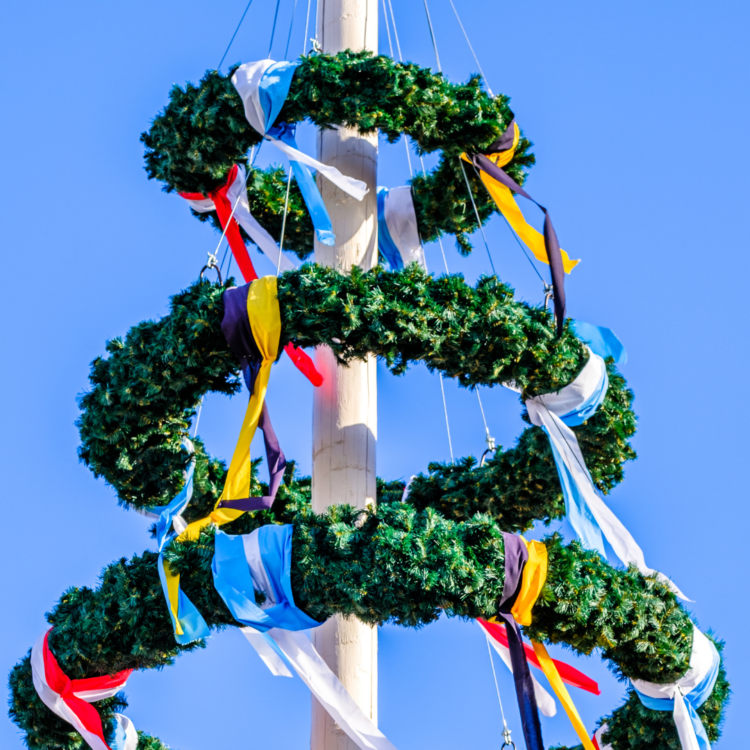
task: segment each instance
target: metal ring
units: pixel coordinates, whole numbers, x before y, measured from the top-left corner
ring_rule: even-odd
[[[504,742],[504,743],[501,748],[501,750],[505,750],[503,749],[507,747],[511,747],[514,749],[512,750],[517,750],[514,742],[512,741],[508,741],[510,742]]]
[[[208,270],[214,269],[217,273],[219,286],[223,283],[221,274],[219,266],[210,262],[201,269],[199,277],[201,281],[203,281],[204,273]]]
[[[480,460],[479,467],[483,467],[485,463],[485,459],[488,453],[492,453],[496,451],[496,449],[492,449],[488,448],[483,453]]]

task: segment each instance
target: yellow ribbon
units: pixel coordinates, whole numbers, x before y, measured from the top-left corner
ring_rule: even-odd
[[[480,178],[501,212],[516,233],[539,261],[549,265],[543,235],[527,223],[509,188],[479,169]],[[484,155],[501,169],[511,161],[520,138],[520,130],[514,120],[514,135],[512,147],[505,151]],[[565,273],[569,273],[581,261],[570,259],[566,252],[560,249]],[[471,164],[471,159],[464,153],[461,157]]]
[[[546,581],[548,566],[547,548],[543,543],[536,541],[529,542],[521,537],[527,548],[528,559],[524,567],[518,595],[510,612],[518,624],[528,626],[532,621],[532,609],[542,591]],[[595,750],[593,745],[573,701],[544,645],[532,640],[532,644],[543,671],[569,718],[585,750]],[[494,617],[491,622],[496,622]]]
[[[250,497],[252,468],[250,447],[260,419],[270,376],[271,368],[278,355],[281,326],[280,312],[277,295],[277,277],[266,276],[252,282],[248,291],[247,306],[248,317],[254,339],[263,358],[248,405],[221,496],[210,515],[192,523],[176,538],[178,542],[198,539],[202,529],[212,523],[219,526],[239,518],[245,511],[228,508],[217,508],[221,501]],[[183,633],[178,617],[179,574],[173,571],[165,559],[164,566],[169,596],[169,605],[174,617],[176,634]]]

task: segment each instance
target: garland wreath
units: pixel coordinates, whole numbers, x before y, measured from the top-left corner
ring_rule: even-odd
[[[414,64],[394,62],[391,58],[347,50],[334,55],[313,54],[302,58],[277,121],[292,125],[307,119],[320,128],[351,127],[368,134],[379,130],[391,144],[403,135],[411,138],[421,155],[441,150],[441,161],[431,173],[415,175],[410,181],[420,237],[425,244],[445,234],[455,235],[459,250],[466,255],[473,249],[466,236],[479,228],[460,164],[461,153],[483,153],[502,136],[513,117],[507,96],[492,97],[482,90],[479,77],[472,77],[466,84],[452,84],[441,75]],[[162,181],[167,192],[208,194],[222,185],[234,164],[244,164],[248,170],[247,191],[250,211],[277,242],[281,236],[287,184],[284,168],[252,169],[246,156],[249,150],[261,142],[261,135],[248,126],[242,101],[231,80],[235,67],[225,76],[215,70],[207,72],[198,85],[174,86],[167,106],[141,138],[146,147],[146,170],[149,178]],[[284,249],[306,259],[313,250],[313,226],[296,182],[292,180],[284,236]],[[518,184],[523,184],[526,169],[536,162],[527,139],[521,138],[505,170]],[[467,172],[479,216],[484,223],[498,208],[470,168]],[[194,214],[202,221],[210,220],[222,231],[216,212]]]
[[[320,516],[311,511],[309,478],[297,478],[290,463],[272,509],[243,514],[225,528],[238,535],[271,523],[294,526],[291,581],[296,604],[318,621],[335,614],[354,615],[366,622],[417,626],[434,621],[440,615],[492,618],[504,593],[505,532],[527,529],[534,519],[552,519],[564,513],[549,444],[539,427],[527,427],[514,448],[500,452],[480,469],[469,458],[452,467],[436,464],[415,482],[405,502],[401,502],[402,483],[379,481],[378,505],[365,511],[336,505]],[[510,289],[493,278],[482,279],[473,289],[456,276],[434,279],[413,265],[401,272],[353,272],[350,276],[312,265],[280,276],[278,286],[282,344],[329,345],[343,363],[373,352],[397,375],[418,360],[467,386],[515,382],[524,397],[558,390],[576,377],[587,359],[586,349],[567,324],[556,337],[548,312],[514,300]],[[189,456],[180,448],[201,396],[210,391],[232,394],[240,388],[238,367],[221,331],[226,286],[197,283],[172,299],[169,316],[133,327],[125,337],[107,342],[108,358],[94,360],[90,377],[93,388],[81,398],[81,459],[114,487],[121,504],[136,508],[165,503],[180,487]],[[599,648],[618,677],[668,683],[686,674],[691,658],[694,625],[667,585],[634,569],[614,569],[598,554],[553,535],[544,540],[550,569],[526,633],[539,642],[562,643],[585,655]],[[70,588],[49,615],[51,648],[64,673],[73,680],[125,670],[163,667],[203,642],[177,645],[159,581],[156,552],[148,552],[107,566],[97,589]],[[635,456],[627,442],[635,427],[631,393],[610,360],[608,397],[593,417],[574,430],[597,485],[605,491],[622,479],[622,464]],[[212,629],[238,624],[212,584],[211,563],[217,531],[209,525],[194,540],[174,543],[164,552],[169,563],[182,577],[184,589]],[[43,705],[33,685],[28,655],[11,671],[11,717],[24,730],[29,748],[81,748],[81,737]],[[631,689],[624,704],[607,717],[603,740],[616,750],[680,746],[671,713],[646,709]],[[194,501],[185,513],[187,522],[207,512],[218,499],[227,469],[195,440]],[[729,688],[722,665],[712,691],[697,712],[711,741],[717,740]],[[125,703],[121,694],[96,703],[99,715],[109,721]],[[140,732],[139,750],[161,750],[166,747],[157,739]],[[253,472],[253,483],[257,491],[267,493]]]

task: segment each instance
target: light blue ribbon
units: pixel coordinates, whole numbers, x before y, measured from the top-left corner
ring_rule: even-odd
[[[276,62],[264,72],[258,87],[259,100],[265,114],[265,130],[268,135],[279,140],[298,150],[295,138],[296,125],[282,123],[275,127],[273,125],[285,103],[295,71],[301,62]],[[323,244],[331,246],[335,243],[331,220],[309,167],[295,160],[290,160],[291,167],[313,223],[317,238]]]
[[[258,543],[263,566],[274,594],[275,604],[267,609],[261,609],[256,603],[254,586],[245,552],[242,536],[233,536],[217,530],[215,538],[215,552],[212,564],[214,586],[237,621],[262,632],[275,628],[297,631],[317,627],[320,623],[311,618],[295,605],[291,583],[292,525],[265,525],[258,530]]]
[[[160,579],[168,610],[173,626],[176,631],[176,622],[169,603],[168,589],[164,568],[163,550],[178,535],[171,532],[174,518],[183,512],[192,498],[195,463],[195,457],[194,453],[187,470],[183,488],[168,505],[149,508],[149,512],[160,514],[156,524],[156,536],[159,555],[157,566]],[[179,645],[185,645],[193,641],[207,637],[210,633],[209,627],[197,609],[180,588],[178,596],[178,619],[183,632],[182,636],[175,633],[175,639]],[[192,452],[192,444],[188,447],[183,442],[183,446]]]
[[[707,700],[713,690],[719,673],[720,657],[713,643],[709,641],[713,656],[711,668],[701,682],[689,692],[683,696],[689,717],[701,750],[710,750],[710,743],[700,718],[697,713],[697,709]],[[659,699],[643,694],[634,687],[635,692],[643,705],[653,710],[674,712],[674,699]]]
[[[608,328],[594,325],[583,321],[571,320],[576,334],[579,338],[588,343],[591,349],[604,359],[611,356],[619,366],[627,363],[627,353],[623,344],[612,330]]]
[[[397,245],[393,240],[389,230],[385,216],[385,203],[389,191],[387,187],[378,187],[377,192],[378,241],[379,250],[390,265],[391,270],[399,270],[404,268],[403,258]]]

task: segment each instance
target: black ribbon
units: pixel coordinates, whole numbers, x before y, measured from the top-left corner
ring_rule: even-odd
[[[536,204],[543,212],[545,216],[543,231],[546,251],[550,267],[554,297],[554,307],[558,336],[562,333],[565,315],[564,267],[557,236],[547,209],[536,201],[504,171],[483,154],[472,154],[472,161],[473,165],[514,192],[519,194]],[[513,147],[515,120],[513,119],[501,137],[495,141],[487,152],[491,154],[509,150]]]
[[[223,296],[224,314],[221,325],[223,333],[231,350],[239,360],[247,389],[252,394],[255,383],[262,361],[262,357],[253,336],[247,313],[247,301],[250,283],[239,287],[231,288],[225,291]],[[247,511],[267,509],[272,506],[284,475],[286,460],[272,425],[266,402],[264,401],[258,427],[263,431],[266,454],[270,476],[269,495],[221,501],[218,507]]]
[[[522,539],[515,535],[503,532],[505,561],[505,576],[502,596],[499,608],[499,615],[505,622],[517,698],[527,750],[544,750],[539,714],[533,682],[526,656],[519,627],[511,613],[511,609],[516,600],[522,581],[523,570],[528,559],[528,551]]]

